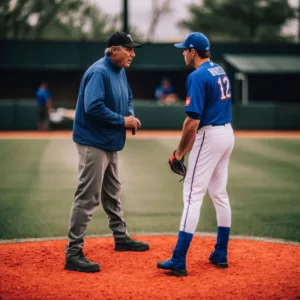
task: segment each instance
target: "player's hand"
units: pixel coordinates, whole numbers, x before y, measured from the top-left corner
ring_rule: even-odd
[[[179,161],[176,157],[176,152],[177,152],[176,150],[171,153],[171,154],[168,161],[171,169],[173,172],[181,176],[183,176],[183,180],[185,178],[186,174],[186,168],[184,164],[184,157],[182,157]]]
[[[180,160],[178,161],[182,160],[183,156],[184,155],[180,154],[180,153],[177,149],[175,152],[175,156],[176,160]]]

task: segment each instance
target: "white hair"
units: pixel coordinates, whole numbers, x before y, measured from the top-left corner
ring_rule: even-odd
[[[104,54],[108,56],[110,56],[112,53],[112,47],[109,47],[105,49]],[[122,48],[122,46],[115,46],[117,50],[121,50]]]

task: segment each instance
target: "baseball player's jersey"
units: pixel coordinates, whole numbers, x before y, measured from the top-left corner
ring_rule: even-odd
[[[185,111],[189,117],[200,120],[200,127],[208,125],[222,125],[231,122],[231,92],[229,80],[224,70],[214,62],[210,61],[202,64],[188,76],[187,83],[187,94]]]
[[[51,97],[51,96],[48,90],[42,89],[38,89],[36,93],[36,102],[39,108],[41,108],[45,107],[47,102],[48,102]]]

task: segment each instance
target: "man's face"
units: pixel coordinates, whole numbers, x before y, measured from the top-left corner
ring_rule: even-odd
[[[167,80],[163,80],[162,82],[162,86],[167,89],[168,88],[171,86],[170,82]]]
[[[126,68],[130,67],[132,61],[135,56],[135,53],[133,48],[121,47],[122,48],[118,50],[114,45],[112,48],[113,56],[112,58],[115,63],[121,68]]]
[[[48,89],[48,84],[46,83],[42,83],[41,88],[42,89],[46,89],[44,90]]]
[[[194,67],[194,58],[195,50],[193,49],[184,49],[183,52],[184,59],[187,66]]]

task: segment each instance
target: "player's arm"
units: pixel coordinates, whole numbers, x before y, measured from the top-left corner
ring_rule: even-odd
[[[194,76],[193,72],[187,79],[187,98],[186,103],[185,110],[187,117],[184,122],[183,126],[181,139],[178,148],[176,152],[176,159],[180,159],[186,155],[192,148],[199,125],[202,114],[204,107],[204,101],[203,103],[204,96],[204,82],[198,80],[194,80]]]
[[[180,142],[177,150],[175,154],[177,160],[179,160],[187,154],[191,149],[193,145],[197,131],[200,121],[200,120],[189,118],[191,117],[186,117],[186,118],[183,124],[182,134]]]

